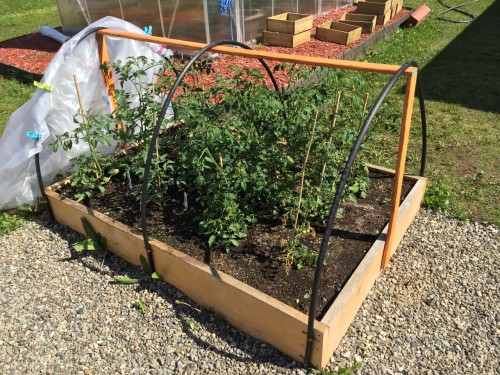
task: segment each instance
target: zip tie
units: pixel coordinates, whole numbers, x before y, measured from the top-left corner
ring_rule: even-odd
[[[34,81],[34,86],[35,86],[41,89],[51,92],[53,91],[53,87],[48,84],[44,83],[41,83],[37,81]]]
[[[42,134],[34,132],[27,132],[26,135],[28,137],[36,140],[40,140],[43,137]]]

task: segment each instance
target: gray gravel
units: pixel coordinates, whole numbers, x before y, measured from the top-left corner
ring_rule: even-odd
[[[72,253],[68,244],[81,239],[79,235],[58,225],[39,219],[0,239],[0,372],[6,374],[171,374],[175,373],[230,374],[307,373],[303,368],[271,347],[237,331],[214,314],[200,307],[163,282],[147,281],[139,285],[126,286],[113,284],[112,275],[140,276],[142,271],[109,254],[103,263],[100,254],[88,256]],[[359,374],[455,374],[470,373],[493,374],[500,366],[499,332],[499,233],[496,227],[458,221],[439,214],[421,211],[389,266],[377,282],[331,360],[329,370],[363,361]],[[144,315],[138,306],[139,300],[145,303]]]

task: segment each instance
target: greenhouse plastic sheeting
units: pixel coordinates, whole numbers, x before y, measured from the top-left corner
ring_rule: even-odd
[[[57,173],[69,170],[71,158],[88,152],[88,146],[81,142],[69,151],[59,150],[56,154],[49,145],[57,135],[73,130],[77,126],[72,119],[79,111],[79,103],[73,76],[77,77],[78,85],[82,96],[83,108],[98,113],[110,113],[110,104],[100,69],[96,38],[92,35],[84,37],[94,29],[101,27],[139,33],[145,33],[140,29],[125,21],[111,17],[107,17],[90,25],[68,41],[62,46],[47,68],[41,83],[51,86],[52,91],[38,88],[31,99],[11,115],[0,141],[0,210],[16,207],[24,203],[32,204],[40,194],[36,174],[34,156],[39,153],[44,186],[49,185]],[[123,60],[130,56],[145,56],[149,59],[163,59],[153,51],[156,46],[142,42],[110,37],[105,37],[111,61],[119,59]],[[29,138],[26,133],[41,134],[41,140]],[[144,79],[150,82],[154,73],[150,71]],[[113,151],[112,147],[103,151]]]
[[[230,25],[232,25],[234,39],[241,42],[248,42],[260,37],[266,26],[266,18],[280,13],[291,12],[318,15],[352,4],[352,0],[235,0],[234,5],[231,9],[232,23],[229,16],[222,16],[218,13],[220,0],[56,0],[64,32],[68,34],[73,34],[97,19],[107,16],[112,16],[126,20],[142,28],[152,26],[153,35],[198,42],[207,43],[223,39],[231,39]]]

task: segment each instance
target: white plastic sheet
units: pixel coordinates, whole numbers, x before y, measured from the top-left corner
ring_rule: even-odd
[[[77,126],[72,119],[79,109],[79,105],[73,77],[77,77],[84,109],[100,113],[110,113],[108,97],[99,67],[97,43],[93,34],[87,34],[97,28],[107,28],[138,33],[145,33],[141,29],[125,21],[111,17],[106,17],[93,23],[65,43],[54,57],[46,70],[42,82],[51,86],[52,92],[38,88],[32,98],[11,115],[0,141],[0,210],[17,207],[22,204],[32,204],[40,195],[35,168],[34,154],[39,153],[44,186],[48,186],[59,172],[66,172],[69,168],[71,158],[88,152],[88,146],[82,142],[75,146],[68,152],[60,150],[55,154],[49,146],[57,135],[73,130]],[[123,60],[131,56],[145,56],[149,59],[163,59],[154,52],[155,48],[147,43],[112,37],[105,37],[111,62],[119,59]],[[36,140],[27,136],[28,132],[41,134],[42,139]],[[154,72],[150,71],[148,76],[144,78],[151,82]]]

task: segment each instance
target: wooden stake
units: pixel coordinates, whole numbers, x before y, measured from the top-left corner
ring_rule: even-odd
[[[333,139],[333,132],[336,125],[338,110],[339,112],[340,98],[341,100],[342,91],[338,91],[337,94],[336,102],[336,106],[334,114],[334,116],[330,130],[328,139],[327,144],[330,145]],[[321,187],[323,182],[324,174],[326,169],[327,163],[325,162],[322,167],[322,168],[319,187]]]
[[[361,122],[360,125],[360,129],[363,126],[364,120],[363,118],[367,108],[369,96],[369,93],[366,93],[363,109]]]
[[[299,194],[299,198],[297,206],[297,210],[295,220],[294,227],[293,229],[295,230],[298,224],[299,214],[300,210],[303,191],[305,176],[306,166],[311,148],[315,132],[315,130],[317,122],[318,115],[318,111],[317,109],[315,116],[314,122],[310,139],[308,144],[307,149],[306,155],[303,163],[301,177],[301,181]]]
[[[83,104],[80,92],[76,75],[73,75],[73,77],[76,89],[78,101],[79,101],[79,105],[84,125],[87,135],[90,131],[90,129],[86,116],[85,116]],[[99,177],[99,173],[100,172],[102,174],[102,170],[100,166],[96,160],[94,158],[93,162],[95,167],[99,172],[98,172],[96,172],[96,177]],[[94,150],[90,143],[89,142],[89,148],[91,151],[92,154]]]
[[[402,184],[404,175],[411,120],[413,109],[415,90],[417,78],[417,69],[411,76],[407,77],[405,99],[403,111],[402,129],[401,127],[396,172],[394,182],[390,216],[389,219],[387,237],[383,253],[381,264],[381,269],[385,268],[389,260],[391,254],[390,253],[394,239],[394,235],[397,225],[397,220],[400,203]]]

